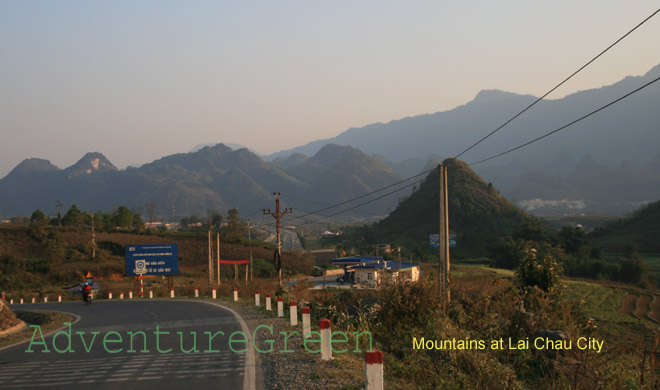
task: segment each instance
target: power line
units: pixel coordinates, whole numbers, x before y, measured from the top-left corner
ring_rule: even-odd
[[[299,200],[305,202],[321,205],[326,206],[330,206],[330,204],[312,200],[305,199],[288,194],[287,193],[287,197],[288,197]],[[366,214],[375,215],[379,215],[379,214],[367,211],[361,210],[357,210],[358,212]],[[300,210],[306,213],[310,212],[306,210],[302,210],[298,207],[295,209]]]
[[[454,157],[458,158],[497,132],[542,100],[580,72],[641,26],[657,14],[660,10],[658,9],[629,31],[573,73],[528,106],[484,137]],[[475,165],[504,155],[528,145],[564,129],[624,99],[658,80],[657,79],[596,110],[562,127],[540,137],[499,154],[468,165]],[[351,199],[335,204],[293,218],[290,220],[300,219],[313,214],[317,214],[369,196],[431,172],[436,168],[432,168],[415,175],[392,184]],[[361,204],[321,218],[320,219],[328,218],[373,202],[391,194],[400,191],[417,183],[417,182],[403,187]]]
[[[329,218],[343,213],[368,204],[402,190],[423,182],[423,179],[412,183],[400,188],[387,193],[376,198],[372,199],[360,204],[347,209],[342,210],[336,213],[332,214],[328,216],[322,217],[312,222],[306,223],[301,224],[301,226],[307,225],[311,223],[315,223],[321,220]]]
[[[632,91],[601,107],[569,123],[561,127],[543,135],[525,143],[493,156],[478,161],[473,163],[467,164],[471,166],[494,159],[529,145],[540,140],[558,132],[591,116],[611,106],[656,82],[660,80],[660,77],[655,79]]]
[[[467,165],[475,165],[501,156],[522,148],[549,136],[569,127],[605,109],[613,105],[638,92],[660,80],[660,77],[655,79],[626,94],[603,106],[561,127],[543,135],[525,143],[493,156],[473,163]],[[373,199],[367,201],[353,207],[349,208],[319,219],[314,222],[324,219],[329,218],[365,205],[368,204],[409,187],[422,182],[423,181],[418,181],[392,191]],[[435,168],[406,179],[408,180],[434,170]],[[308,213],[303,216],[309,215]]]
[[[482,138],[454,157],[456,159],[478,145],[524,113],[525,112],[542,100],[577,74],[589,65],[612,48],[638,28],[641,26],[657,14],[660,10],[658,9],[645,19],[597,55],[565,79],[543,95],[514,116]]]
[[[330,206],[296,217],[292,218],[292,220],[298,219],[314,214],[334,208],[354,201],[374,194],[384,190],[395,186],[418,177],[429,173],[435,169],[435,168],[425,171],[413,176],[397,182],[379,189],[370,192],[362,195]],[[409,185],[396,190],[392,192],[400,191],[401,189],[409,187]],[[348,211],[354,209],[352,208],[345,210]],[[374,199],[376,200],[382,198],[382,197]]]

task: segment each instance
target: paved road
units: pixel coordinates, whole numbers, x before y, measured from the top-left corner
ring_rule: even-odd
[[[281,229],[281,238],[282,249],[288,251],[296,251],[298,252],[302,250],[302,245],[296,233],[293,231],[286,229]],[[276,245],[276,228],[264,227],[262,229],[267,231],[271,234],[263,241],[271,243]]]
[[[97,389],[176,389],[187,388],[254,389],[255,367],[253,350],[249,347],[247,353],[235,353],[230,350],[229,337],[234,332],[241,332],[251,339],[247,326],[235,312],[205,302],[166,300],[142,301],[97,301],[90,305],[73,302],[12,306],[12,310],[53,310],[71,313],[77,317],[71,328],[71,352],[56,352],[66,350],[69,343],[66,334],[57,335],[53,345],[53,334],[44,337],[49,352],[45,352],[44,344],[25,343],[0,351],[0,389],[68,389],[82,386]],[[231,344],[235,350],[245,349],[246,343]],[[209,337],[214,334],[212,344],[209,348]],[[131,337],[135,343],[131,347]]]

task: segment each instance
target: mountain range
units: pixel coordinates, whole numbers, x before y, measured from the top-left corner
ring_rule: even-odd
[[[170,155],[136,168],[132,166],[121,172],[100,153],[88,153],[71,167],[62,170],[46,160],[35,158],[25,159],[0,181],[0,216],[28,215],[38,208],[53,214],[56,201],[61,201],[67,207],[75,203],[81,210],[108,210],[115,206],[124,205],[139,211],[147,203],[157,203],[160,215],[206,215],[209,209],[224,211],[233,208],[250,207],[240,211],[245,215],[256,210],[260,215],[262,208],[273,207],[272,192],[281,192],[283,207],[292,207],[302,213],[322,208],[324,204],[347,200],[401,180],[401,176],[379,160],[348,146],[326,145],[312,157],[296,160],[295,156],[285,160],[268,162],[245,148],[233,150],[222,143],[212,147],[206,146],[194,152]],[[396,204],[396,199],[381,199],[359,213],[370,215],[383,215]]]
[[[529,211],[540,213],[623,213],[660,198],[660,89],[660,85],[654,84],[598,113],[554,135],[505,156],[472,166],[476,173],[499,188],[504,195]],[[414,165],[418,170],[430,160],[455,156],[535,101],[537,97],[494,90],[480,92],[471,102],[450,110],[349,129],[335,137],[316,141],[268,156],[267,159],[279,159],[296,154],[311,155],[328,143],[352,146],[380,159],[384,156],[393,167],[399,164]],[[642,76],[626,78],[609,86],[575,93],[556,100],[542,100],[528,111],[460,158],[470,163],[495,155],[560,127],[613,101],[660,76],[660,64]],[[406,177],[414,172],[398,170]]]
[[[52,213],[56,201],[76,205],[85,210],[109,209],[122,204],[138,210],[147,203],[157,203],[160,215],[205,215],[209,209],[225,210],[250,206],[242,215],[253,215],[272,205],[271,192],[282,192],[284,206],[297,208],[300,215],[368,193],[435,167],[441,159],[456,155],[535,100],[534,96],[491,90],[479,92],[473,101],[450,110],[350,129],[331,139],[321,140],[265,157],[239,146],[232,149],[224,144],[199,145],[190,152],[171,155],[141,166],[119,170],[100,153],[89,153],[71,167],[61,169],[46,160],[35,158],[25,159],[0,181],[0,216],[26,215],[39,208]],[[660,86],[651,86],[579,123],[539,142],[500,158],[470,166],[478,175],[498,188],[503,196],[530,212],[541,214],[587,213],[623,214],[660,198]],[[608,103],[660,76],[659,64],[643,76],[626,78],[612,85],[573,94],[557,100],[542,100],[519,118],[460,157],[469,163],[491,156],[544,134]],[[401,192],[345,214],[373,219],[388,214],[406,193]]]

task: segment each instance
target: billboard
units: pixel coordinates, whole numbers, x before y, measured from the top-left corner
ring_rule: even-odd
[[[169,275],[178,274],[178,244],[155,244],[151,245],[126,245],[126,276],[147,275]]]

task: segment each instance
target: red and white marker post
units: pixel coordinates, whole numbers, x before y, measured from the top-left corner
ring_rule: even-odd
[[[197,288],[195,288],[194,291],[195,298],[199,298],[199,289]]]
[[[124,293],[122,292],[120,292],[120,300],[123,300],[124,298]]]
[[[214,299],[214,301],[217,297],[217,292],[215,287],[213,287],[212,290],[212,299]]]
[[[143,276],[141,273],[139,278],[140,282],[140,297],[143,298],[144,298],[144,291],[143,280]]]
[[[133,299],[133,294],[132,290],[129,290],[129,299]]]
[[[277,299],[278,313],[278,317],[284,317],[283,303],[283,299],[282,297],[278,297]]]
[[[234,301],[238,301],[238,290],[239,289],[235,288],[234,287],[233,294]]]
[[[331,338],[330,321],[325,318],[321,320],[319,325],[321,338],[321,360],[328,361],[332,359]]]
[[[303,307],[302,312],[302,333],[303,339],[311,332],[310,307]]]
[[[297,304],[295,301],[291,301],[290,304],[290,325],[293,326],[297,326],[298,322],[297,311]]]
[[[175,297],[174,288],[171,288],[170,291],[170,297],[173,298]]]
[[[21,305],[24,304],[24,299],[22,298],[20,298],[20,303]]]
[[[44,296],[43,300],[45,304],[46,303],[48,302],[48,296]]]
[[[383,359],[382,352],[377,350],[365,353],[365,390],[384,390],[384,382]]]
[[[260,306],[260,294],[258,290],[256,290],[255,293],[255,306]]]
[[[151,288],[149,291],[149,298],[152,299],[153,299],[153,292]]]
[[[112,296],[113,297],[111,290],[108,294],[108,300],[112,300]]]
[[[266,309],[267,311],[271,311],[272,310],[271,305],[271,298],[270,294],[266,294]]]
[[[62,302],[62,298],[61,294],[58,294],[58,302]]]

